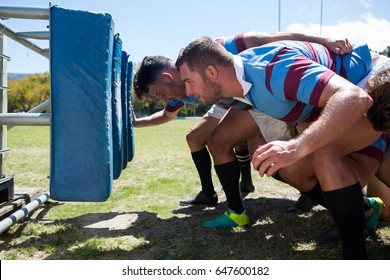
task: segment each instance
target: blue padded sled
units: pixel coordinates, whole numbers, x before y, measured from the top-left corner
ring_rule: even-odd
[[[121,86],[121,75],[122,53],[122,42],[117,33],[114,37],[113,53],[112,72],[112,124],[113,144],[112,148],[113,154],[113,178],[114,180],[119,178],[122,170],[123,153],[122,120],[122,109]]]
[[[50,10],[50,52],[51,84],[51,152],[50,189],[51,198],[60,201],[104,201],[109,197],[112,186],[113,176],[111,90],[112,54],[114,31],[114,23],[110,14],[98,14],[82,11],[69,10],[53,6]]]
[[[124,170],[127,166],[128,160],[128,128],[129,120],[128,116],[129,112],[128,103],[127,86],[128,72],[128,58],[129,58],[128,54],[124,51],[122,51],[121,75],[121,91],[122,119],[122,124],[123,150],[122,167]]]
[[[128,106],[129,110],[128,117],[128,162],[132,161],[134,157],[135,153],[134,140],[134,133],[133,118],[132,97],[132,88],[133,68],[133,63],[129,60],[128,67],[128,73],[127,86]]]

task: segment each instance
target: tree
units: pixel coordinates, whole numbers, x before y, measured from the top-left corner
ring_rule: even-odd
[[[390,57],[390,46],[387,46],[387,48],[381,52],[380,53],[380,54],[385,56]]]
[[[26,112],[40,104],[50,98],[50,80],[48,71],[41,74],[33,74],[26,77],[18,80],[14,80],[10,81],[8,85],[10,89],[8,93],[8,112]]]

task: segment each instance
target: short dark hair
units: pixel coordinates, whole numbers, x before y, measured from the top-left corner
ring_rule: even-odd
[[[186,62],[188,66],[191,71],[195,71],[201,74],[205,72],[203,71],[210,65],[218,65],[227,66],[233,64],[233,59],[231,55],[223,48],[221,44],[209,37],[204,36],[190,43],[179,55],[177,59],[175,64],[178,69],[182,64]]]
[[[158,75],[173,62],[168,57],[160,56],[146,56],[143,60],[140,67],[134,76],[133,81],[133,88],[136,95],[140,100],[146,92],[148,93],[150,85],[156,81]]]
[[[373,77],[367,84],[365,88],[366,92],[371,96],[373,100],[373,104],[367,112],[367,117],[371,122],[375,130],[390,133],[390,68],[389,68],[382,71]]]

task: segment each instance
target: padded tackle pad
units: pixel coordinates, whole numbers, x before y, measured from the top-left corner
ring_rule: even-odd
[[[119,178],[123,167],[123,140],[122,131],[123,127],[122,120],[122,108],[121,85],[121,75],[122,53],[122,42],[117,33],[114,37],[113,53],[112,70],[112,125],[113,145],[112,149],[113,153],[113,178],[114,180]]]
[[[128,101],[127,88],[128,70],[128,66],[127,68],[129,55],[124,51],[122,51],[121,75],[121,95],[122,103],[121,101],[122,107],[122,124],[123,150],[122,167],[124,170],[127,166],[128,160],[128,148],[129,150],[128,141],[128,130],[129,118],[128,116],[129,112]]]
[[[133,117],[132,96],[132,89],[133,69],[133,63],[129,60],[128,67],[128,73],[127,86],[128,106],[129,110],[128,117],[128,156],[127,158],[129,163],[133,159],[135,154],[134,135]]]
[[[62,201],[104,201],[109,197],[112,187],[113,175],[111,89],[111,82],[114,28],[114,23],[110,14],[99,14],[83,11],[68,10],[54,6],[50,10],[50,52],[51,84],[51,152],[50,189],[51,198]]]

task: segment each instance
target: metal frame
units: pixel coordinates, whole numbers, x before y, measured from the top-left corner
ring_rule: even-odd
[[[25,34],[40,34],[40,36],[38,36],[39,37],[43,38],[44,37],[42,34],[46,32],[45,31],[41,32],[35,32],[31,33],[27,32],[20,32],[6,24],[3,20],[0,20],[0,33],[1,33],[19,43],[27,48],[28,48],[37,53],[49,59],[49,49],[44,49],[40,47],[30,40],[25,38],[28,36]],[[1,5],[0,7],[0,17],[2,16]],[[46,35],[47,39],[49,35]],[[37,37],[37,36],[37,35],[34,36]]]
[[[15,113],[11,114],[7,113],[7,106],[0,111],[0,125],[11,125],[10,129],[15,125],[50,125],[48,114],[33,114],[36,113],[40,113],[51,106],[49,101],[45,101],[45,102],[26,113]],[[38,31],[20,32],[8,25],[2,20],[0,20],[0,35],[4,35],[37,53],[49,59],[49,49],[42,48],[27,38],[43,40],[49,40],[49,31]],[[49,8],[35,7],[30,7],[8,6],[0,5],[0,17],[4,19],[9,18],[37,19],[42,20],[49,20],[50,12]],[[7,73],[6,68],[1,70],[1,75],[7,79]],[[5,87],[8,85],[0,80],[0,87]],[[1,51],[2,56],[7,57],[5,51]]]
[[[7,86],[8,81],[7,78],[7,62],[11,59],[4,54],[7,52],[7,45],[6,38],[1,33],[0,35],[0,92],[0,116],[3,112],[7,112],[7,92],[9,89]],[[0,178],[3,173],[4,160],[3,155],[7,150],[8,152],[7,145],[7,127],[0,125]]]
[[[42,112],[50,107],[50,99],[27,112],[21,113],[8,113],[7,105],[8,105],[7,99],[8,83],[7,77],[8,73],[7,68],[7,62],[11,59],[7,55],[7,37],[19,43],[29,49],[49,59],[49,49],[42,48],[29,39],[49,40],[49,31],[34,31],[20,32],[5,23],[4,20],[11,18],[49,20],[50,12],[49,8],[6,6],[0,4],[0,179],[6,181],[11,180],[11,184],[4,185],[4,187],[9,186],[8,195],[13,196],[13,178],[7,177],[3,174],[4,160],[3,154],[9,151],[7,147],[7,131],[16,125],[20,125],[45,126],[50,125],[50,114]]]

